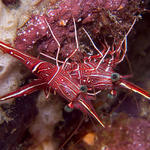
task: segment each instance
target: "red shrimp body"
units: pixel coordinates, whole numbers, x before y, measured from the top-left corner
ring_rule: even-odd
[[[78,63],[80,64],[74,63],[69,64],[67,70],[74,79],[78,79],[78,82],[80,82],[80,84],[85,85],[90,89],[93,91],[98,91],[100,92],[102,90],[113,90],[113,92],[116,88],[117,87],[122,87],[130,90],[134,92],[138,93],[148,99],[150,99],[150,93],[147,91],[130,82],[125,80],[126,76],[122,76],[117,73],[113,71],[114,66],[115,67],[114,63],[109,60],[111,59],[106,58],[100,65],[97,69],[98,59],[88,61],[84,61],[84,63]]]
[[[98,63],[96,62],[90,61],[92,62],[87,62],[76,64],[72,63],[67,69],[73,78],[78,79],[79,82],[83,85],[87,85],[88,88],[92,88],[96,90],[105,90],[112,89],[113,87],[112,81],[111,79],[111,75],[115,72],[112,69],[112,67],[108,67],[108,65],[107,61],[102,63],[98,69],[96,69],[96,67]],[[69,69],[72,68],[74,69]]]
[[[46,62],[35,58],[17,50],[11,47],[7,46],[7,44],[1,42],[0,44],[0,48],[2,48],[3,52],[8,53],[13,56],[20,60],[21,60],[21,62],[25,64],[25,66],[31,70],[37,77],[43,80],[43,82],[47,82],[47,86],[52,87],[57,93],[66,98],[70,101],[74,100],[78,93],[79,95],[80,91],[80,87],[76,82],[75,84],[72,82],[70,81],[72,80],[68,73],[62,70],[61,67],[59,68],[55,65],[51,63]],[[75,83],[75,80],[74,81]]]
[[[89,97],[80,90],[81,85],[80,85],[76,79],[73,79],[67,71],[65,71],[64,66],[57,66],[48,62],[43,61],[26,54],[15,49],[2,42],[0,42],[0,48],[4,51],[2,52],[8,53],[13,56],[20,60],[21,62],[25,64],[27,68],[29,68],[32,72],[34,74],[38,77],[38,80],[33,82],[33,84],[29,84],[32,86],[26,86],[22,88],[22,89],[15,92],[13,92],[0,98],[0,100],[6,100],[11,98],[15,98],[21,96],[25,94],[32,93],[32,90],[36,92],[36,88],[39,89],[44,88],[51,88],[64,98],[69,101],[69,107],[76,108],[87,114],[91,115],[92,116],[104,127],[103,123],[100,120],[94,109],[91,104]]]

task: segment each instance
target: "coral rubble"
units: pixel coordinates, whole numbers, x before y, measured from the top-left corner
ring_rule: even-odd
[[[74,37],[73,16],[74,17],[77,25],[79,25],[79,29],[83,25],[87,25],[89,29],[93,29],[93,34],[98,31],[99,33],[101,27],[106,27],[109,33],[109,36],[120,35],[130,27],[127,25],[132,23],[135,14],[138,10],[137,6],[138,8],[139,2],[133,4],[129,4],[127,0],[119,1],[121,0],[111,0],[107,1],[103,0],[85,0],[81,1],[77,0],[70,0],[68,1],[60,1],[52,6],[48,6],[44,11],[39,13],[33,14],[28,22],[24,26],[24,27],[18,30],[18,35],[15,41],[15,47],[21,51],[25,51],[33,49],[37,52],[41,52],[41,51],[50,55],[54,54],[58,46],[56,42],[51,35],[50,30],[45,22],[45,18],[46,19],[57,39],[61,45],[61,49],[60,53],[65,57],[67,57],[71,51],[76,48]],[[136,7],[132,8],[132,11],[130,14],[126,13],[126,4],[128,7],[131,5],[131,7],[135,5]],[[122,16],[118,14],[121,12]],[[121,27],[122,23],[125,25]],[[115,26],[115,28],[112,27]],[[117,28],[118,25],[118,30]],[[80,37],[80,32],[79,35]]]

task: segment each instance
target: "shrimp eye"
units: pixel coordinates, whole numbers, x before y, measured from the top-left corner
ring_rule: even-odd
[[[117,92],[115,91],[110,91],[112,92],[108,93],[107,97],[110,99],[113,99],[117,97]]]
[[[86,91],[87,93],[87,89],[88,90],[86,85],[81,85],[80,90],[80,91],[85,93]]]
[[[120,75],[117,73],[112,73],[111,78],[112,82],[115,82],[119,80],[120,79]]]
[[[65,105],[64,110],[64,111],[69,113],[73,111],[73,108],[71,108],[67,105]]]

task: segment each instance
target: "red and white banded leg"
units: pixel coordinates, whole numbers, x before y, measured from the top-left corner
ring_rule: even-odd
[[[47,85],[46,82],[41,81],[43,80],[38,79],[36,80],[35,80],[30,83],[29,84],[22,87],[15,91],[1,97],[0,96],[0,101],[4,101],[12,98],[16,98],[18,97],[27,95],[39,90],[43,89],[45,86],[45,89]]]
[[[120,81],[120,86],[121,86],[135,92],[141,95],[150,100],[150,92],[146,91],[145,90],[130,82],[122,79]]]

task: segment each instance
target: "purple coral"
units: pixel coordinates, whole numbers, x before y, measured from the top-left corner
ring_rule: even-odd
[[[99,1],[103,1],[104,7],[105,9],[114,10],[115,10],[125,7],[125,6],[127,2],[127,0],[106,0],[105,2],[102,0]]]
[[[144,119],[138,118],[132,118],[120,117],[120,119],[116,118],[118,119],[110,126],[109,126],[99,134],[99,136],[98,143],[99,141],[98,147],[107,147],[107,150],[146,150],[150,149],[150,137],[149,139],[150,131],[150,122]]]
[[[99,15],[99,11],[104,8],[110,10],[116,10],[120,8],[120,7],[123,8],[127,2],[127,0],[81,0],[83,1],[77,0],[67,0],[61,2],[53,8],[47,8],[47,13],[42,15],[33,15],[29,21],[27,23],[24,28],[23,28],[18,31],[18,35],[15,41],[15,47],[21,51],[25,51],[32,48],[36,43],[37,49],[40,53],[41,51],[45,52],[52,53],[57,49],[57,45],[53,38],[49,35],[51,35],[47,25],[44,19],[46,19],[51,27],[56,37],[60,43],[61,43],[68,38],[72,41],[71,37],[74,39],[73,35],[72,37],[74,31],[72,17],[74,17],[76,21],[76,22],[87,23],[94,21],[98,16]],[[66,56],[75,48],[75,43],[73,47],[72,42],[69,45],[69,39],[66,43],[68,44],[65,48],[65,52]],[[63,47],[61,50],[63,51]]]
[[[3,3],[7,6],[11,5],[15,5],[21,1],[19,0],[2,0]]]

